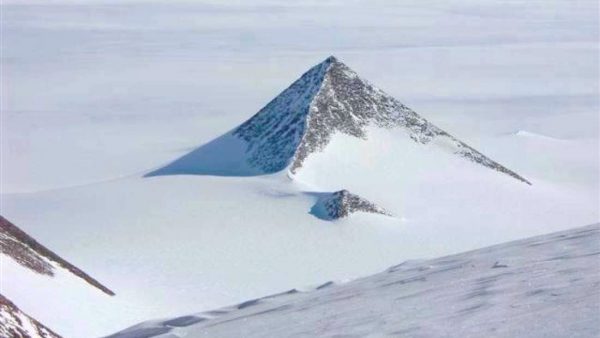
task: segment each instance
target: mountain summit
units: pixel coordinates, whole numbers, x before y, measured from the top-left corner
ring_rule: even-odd
[[[494,161],[429,122],[394,98],[362,79],[352,70],[333,55],[310,69],[251,118],[235,129],[187,154],[164,167],[150,173],[146,176],[181,174],[195,174],[237,176],[249,176],[276,172],[288,168],[292,174],[297,173],[311,154],[322,151],[326,148],[334,134],[340,133],[367,140],[367,128],[372,126],[385,129],[402,129],[417,143],[426,144],[435,139],[440,139],[450,144],[453,152],[462,157],[508,175],[523,182],[530,184],[526,179]]]

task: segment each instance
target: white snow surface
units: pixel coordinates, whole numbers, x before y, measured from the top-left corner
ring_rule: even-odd
[[[65,337],[103,336],[150,318],[165,318],[212,309],[304,285],[351,279],[378,272],[403,260],[435,257],[599,221],[598,4],[594,1],[375,1],[366,6],[353,2],[296,2],[262,1],[253,5],[237,2],[98,2],[65,1],[52,4],[15,1],[2,3],[1,215],[117,293],[111,298],[69,276],[41,277],[3,258],[0,291],[25,312]],[[421,145],[392,130],[368,129],[366,140],[335,134],[324,151],[310,155],[297,175],[289,178],[285,172],[244,177],[194,175],[142,177],[244,122],[306,70],[333,53],[363,77],[443,129],[531,181],[532,187],[452,155],[440,144]],[[346,189],[389,211],[395,217],[358,213],[339,221],[322,220],[309,213],[321,194]],[[210,152],[198,165],[244,172]],[[230,151],[241,151],[238,143],[222,140]]]
[[[596,224],[425,261],[408,261],[390,268],[380,273],[342,284],[327,282],[311,290],[299,291],[295,289],[276,295],[261,298],[213,311],[142,323],[110,336],[110,338],[159,337],[215,338],[220,337],[506,337],[596,337],[600,332],[600,261],[600,224]]]

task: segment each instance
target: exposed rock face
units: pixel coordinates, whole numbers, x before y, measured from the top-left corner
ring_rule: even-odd
[[[78,268],[66,261],[56,254],[39,243],[29,235],[0,215],[0,253],[10,257],[23,266],[37,273],[52,276],[54,275],[54,267],[52,263],[54,263],[76,275],[91,285],[112,296],[115,293]]]
[[[527,180],[489,158],[435,126],[395,99],[362,79],[354,71],[332,56],[321,63],[313,67],[250,119],[234,130],[233,135],[247,141],[248,163],[268,173],[279,171],[289,166],[291,172],[296,173],[310,154],[321,151],[326,147],[334,133],[338,132],[360,138],[366,139],[366,127],[371,125],[386,129],[403,128],[415,142],[426,144],[436,138],[444,138],[454,145],[456,154],[477,163],[511,176],[530,185]]]
[[[315,213],[320,213],[318,216],[327,219],[337,219],[346,217],[355,212],[362,212],[373,213],[391,216],[386,210],[365,199],[346,190],[340,190],[321,198],[314,207]]]
[[[236,129],[233,134],[248,142],[249,162],[267,172],[274,172],[282,170],[289,165],[291,159],[295,157],[299,146],[304,140],[307,129],[308,118],[311,114],[312,102],[320,90],[331,62],[329,59],[324,62],[312,68],[268,104],[250,119]]]
[[[0,294],[0,337],[13,338],[60,338],[60,336],[23,312],[14,304],[9,300]]]

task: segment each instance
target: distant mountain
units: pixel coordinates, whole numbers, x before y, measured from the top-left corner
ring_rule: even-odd
[[[422,144],[427,144],[437,140],[450,147],[452,152],[459,156],[510,176],[523,182],[530,184],[528,180],[487,157],[429,122],[394,98],[362,79],[351,69],[332,55],[309,70],[250,119],[230,132],[204,145],[164,167],[147,174],[147,176],[179,174],[197,174],[235,176],[247,176],[278,172],[288,168],[291,174],[297,173],[310,155],[324,150],[330,142],[334,134],[339,133],[366,140],[368,136],[367,127],[404,130],[413,141]]]
[[[600,266],[598,262],[600,235],[600,225],[596,224],[497,245],[481,249],[430,260],[408,261],[390,268],[383,272],[342,284],[329,282],[303,292],[295,289],[275,295],[256,299],[222,309],[173,318],[145,322],[110,336],[110,338],[184,336],[189,338],[204,337],[359,337],[366,336],[389,337],[597,337],[600,330],[600,307],[598,303],[600,278]]]

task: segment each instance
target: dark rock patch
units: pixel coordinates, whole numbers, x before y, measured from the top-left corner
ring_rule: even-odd
[[[346,190],[341,190],[333,193],[322,195],[317,202],[311,209],[311,213],[317,217],[326,220],[333,220],[346,217],[355,212],[361,212],[372,213],[390,216],[392,215],[384,209],[365,199]]]

